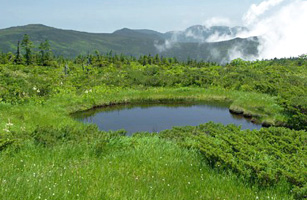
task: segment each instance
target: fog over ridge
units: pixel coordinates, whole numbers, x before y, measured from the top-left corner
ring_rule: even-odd
[[[236,46],[228,51],[229,57],[228,61],[237,58],[241,58],[246,60],[267,59],[299,56],[307,53],[307,28],[306,24],[307,16],[307,1],[301,0],[267,0],[257,4],[252,4],[242,17],[243,27],[237,27],[229,28],[229,31],[211,31],[209,35],[201,34],[217,26],[230,24],[230,20],[222,18],[214,17],[205,21],[203,26],[198,26],[193,30],[188,30],[177,32],[172,32],[172,36],[165,40],[164,44],[155,44],[155,47],[161,52],[165,51],[172,48],[178,43],[180,43],[179,37],[193,38],[200,44],[208,42],[217,42],[231,40],[237,38],[244,38],[253,40],[253,36],[257,36],[259,44],[258,49],[258,55],[245,57],[242,52],[242,46]],[[219,54],[216,50],[212,50],[212,54]]]

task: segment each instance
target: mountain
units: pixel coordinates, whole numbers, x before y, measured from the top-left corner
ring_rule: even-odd
[[[256,37],[244,39],[236,38],[236,33],[246,28],[242,27],[236,27],[232,28],[219,26],[209,28],[202,26],[192,26],[183,31],[162,33],[153,30],[139,29],[135,30],[126,28],[110,33],[90,33],[71,30],[66,30],[54,28],[39,24],[29,24],[31,25],[13,27],[5,29],[0,29],[0,51],[5,52],[15,52],[17,41],[21,41],[24,34],[28,34],[36,47],[43,41],[48,39],[55,54],[67,57],[73,57],[82,54],[93,53],[96,49],[102,53],[106,53],[111,50],[119,54],[122,53],[126,55],[138,56],[151,54],[152,55],[159,54],[164,56],[175,57],[181,60],[185,60],[189,58],[208,61],[221,62],[228,61],[231,57],[231,51],[237,47],[243,56],[253,56],[257,54],[258,39]],[[228,38],[226,41],[207,41],[211,36]]]
[[[233,27],[233,28],[225,26],[216,26],[208,27],[199,25],[195,25],[195,26],[190,27],[183,31],[179,31],[175,32],[173,31],[165,33],[165,39],[171,39],[175,37],[178,42],[186,43],[190,43],[190,42],[194,43],[213,42],[217,42],[213,39],[218,38],[225,38],[229,40],[232,39],[236,38],[236,36],[239,32],[248,31],[248,29],[244,27]]]
[[[115,52],[122,53],[135,56],[143,54],[148,54],[157,50],[153,45],[155,38],[151,38],[146,34],[138,34],[134,35],[124,34],[89,33],[70,30],[64,30],[50,27],[43,25],[38,25],[34,24],[32,25],[14,27],[0,30],[0,51],[8,52],[9,51],[15,52],[17,41],[22,40],[24,34],[28,34],[36,47],[41,42],[48,39],[55,54],[58,55],[62,55],[68,57],[72,57],[81,54],[85,54],[97,50],[101,52],[109,52],[111,49]]]
[[[118,30],[112,33],[116,35],[129,36],[137,36],[146,37],[144,36],[151,37],[157,39],[162,39],[164,38],[164,34],[156,31],[144,29],[132,29],[125,28]]]

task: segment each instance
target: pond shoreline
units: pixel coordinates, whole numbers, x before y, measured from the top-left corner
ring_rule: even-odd
[[[127,114],[129,113],[129,110],[134,110],[138,108],[151,110],[155,110],[156,106],[159,110],[169,108],[175,108],[179,113],[166,117],[165,121],[157,122],[156,126],[160,127],[171,118],[176,121],[183,115],[190,114],[190,118],[195,118],[192,122],[189,120],[181,121],[182,125],[171,125],[174,126],[185,126],[192,125],[192,126],[199,125],[193,123],[197,121],[199,124],[205,123],[212,121],[219,123],[227,124],[232,123],[240,125],[245,129],[253,129],[257,127],[259,128],[260,123],[253,118],[244,116],[244,115],[231,112],[229,102],[212,101],[198,100],[186,100],[182,99],[178,100],[161,99],[157,100],[135,101],[128,102],[128,101],[123,102],[111,103],[95,106],[90,109],[73,113],[70,116],[86,123],[94,123],[98,125],[101,129],[105,131],[112,130],[126,129],[127,124],[122,126],[118,125],[122,123],[127,119],[118,117],[119,118],[114,119],[107,124],[102,125],[100,121],[104,121],[108,119],[108,113],[116,112],[118,115],[123,112]],[[106,128],[110,126],[109,124],[113,124],[115,120],[119,120],[115,127],[108,129]],[[191,113],[191,112],[188,108],[196,107],[194,106],[199,107]],[[145,120],[141,126],[148,125],[148,121]],[[182,114],[177,110],[181,110],[186,109]],[[199,116],[199,112],[204,112],[205,114]],[[165,113],[160,116],[163,117],[169,113]],[[100,116],[105,116],[102,118],[97,118],[98,114]],[[136,127],[138,122],[138,121],[134,123]],[[205,112],[203,110],[205,109],[210,109]],[[219,116],[217,119],[216,116],[219,112]],[[143,118],[139,118],[140,121],[144,120]],[[171,110],[167,112],[174,112],[174,110]],[[248,123],[254,124],[249,126]],[[146,118],[146,113],[143,113],[145,116]],[[132,123],[130,121],[129,127]],[[139,115],[142,112],[138,112]],[[190,121],[191,124],[187,123]]]
[[[128,105],[138,103],[161,103],[165,102],[178,103],[195,103],[200,102],[212,104],[213,103],[221,103],[227,105],[230,113],[239,116],[241,116],[255,124],[262,124],[263,127],[278,126],[286,127],[286,123],[275,118],[276,115],[283,115],[277,111],[270,112],[270,107],[274,102],[273,97],[256,93],[232,91],[218,90],[213,89],[193,88],[149,88],[145,90],[120,91],[114,99],[113,93],[103,97],[105,99],[98,100],[94,100],[94,103],[85,107],[81,105],[75,108],[69,112],[69,115],[76,113],[102,108],[119,105]],[[250,103],[250,97],[254,101]],[[258,105],[252,105],[255,101]],[[246,99],[241,100],[243,95]],[[265,101],[262,99],[269,99]],[[253,110],[260,110],[256,112]]]

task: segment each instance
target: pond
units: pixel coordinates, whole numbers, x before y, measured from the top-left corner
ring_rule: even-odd
[[[246,119],[241,116],[231,114],[229,111],[228,106],[224,104],[201,103],[197,103],[152,103],[130,104],[115,105],[86,111],[73,114],[72,117],[86,123],[93,123],[97,125],[99,129],[104,131],[124,129],[127,131],[127,135],[131,135],[132,133],[144,131],[153,132],[158,132],[166,129],[170,129],[174,126],[194,126],[211,121],[219,123],[241,125],[243,129],[260,129],[261,125],[257,124],[253,124],[250,120]]]

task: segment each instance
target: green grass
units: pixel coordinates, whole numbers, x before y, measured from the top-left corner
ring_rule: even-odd
[[[245,183],[235,175],[227,173],[221,173],[209,168],[196,150],[181,148],[172,142],[160,139],[156,136],[143,136],[141,137],[121,137],[113,139],[106,143],[98,138],[88,141],[83,141],[79,143],[67,142],[62,145],[58,144],[52,147],[44,147],[36,144],[32,141],[27,141],[21,149],[10,148],[1,154],[0,161],[0,199],[85,199],[228,199],[232,200],[237,199],[293,199],[287,193],[287,189],[281,185],[274,188],[260,189]]]
[[[275,125],[287,125],[301,129],[305,128],[304,78],[305,66],[297,67],[296,62],[276,61],[285,63],[281,66],[277,63],[268,61],[249,63],[238,60],[231,64],[223,67],[203,64],[199,63],[198,67],[173,63],[157,65],[145,65],[135,62],[106,61],[110,58],[105,57],[102,63],[94,61],[92,66],[84,66],[68,62],[70,70],[64,71],[64,65],[59,63],[51,67],[12,65],[0,65],[0,199],[69,199],[293,199],[303,199],[306,192],[305,157],[305,130],[299,132],[285,128],[272,128],[259,131],[242,131],[236,126],[226,126],[210,123],[194,127],[177,127],[154,136],[143,133],[130,138],[119,136],[121,132],[100,132],[95,125],[86,125],[71,118],[69,114],[99,106],[105,106],[121,103],[132,103],[154,101],[222,102],[227,104],[232,111],[239,112],[263,122]]]
[[[4,129],[9,119],[15,125],[11,127],[15,132],[19,132],[25,128],[31,130],[35,129],[37,125],[57,125],[59,126],[67,124],[76,123],[70,118],[69,114],[77,111],[86,110],[96,106],[107,105],[119,103],[157,101],[161,100],[176,101],[199,101],[210,102],[214,101],[227,103],[233,108],[244,111],[244,113],[250,113],[256,117],[259,121],[270,121],[273,125],[278,120],[282,121],[286,118],[281,114],[282,108],[276,104],[275,98],[268,95],[249,92],[228,91],[220,89],[183,88],[151,88],[139,90],[135,89],[130,89],[99,87],[94,87],[91,93],[77,94],[73,93],[63,94],[59,96],[52,97],[42,103],[37,102],[33,102],[22,105],[17,105],[13,106],[5,103],[0,103],[0,130]]]

